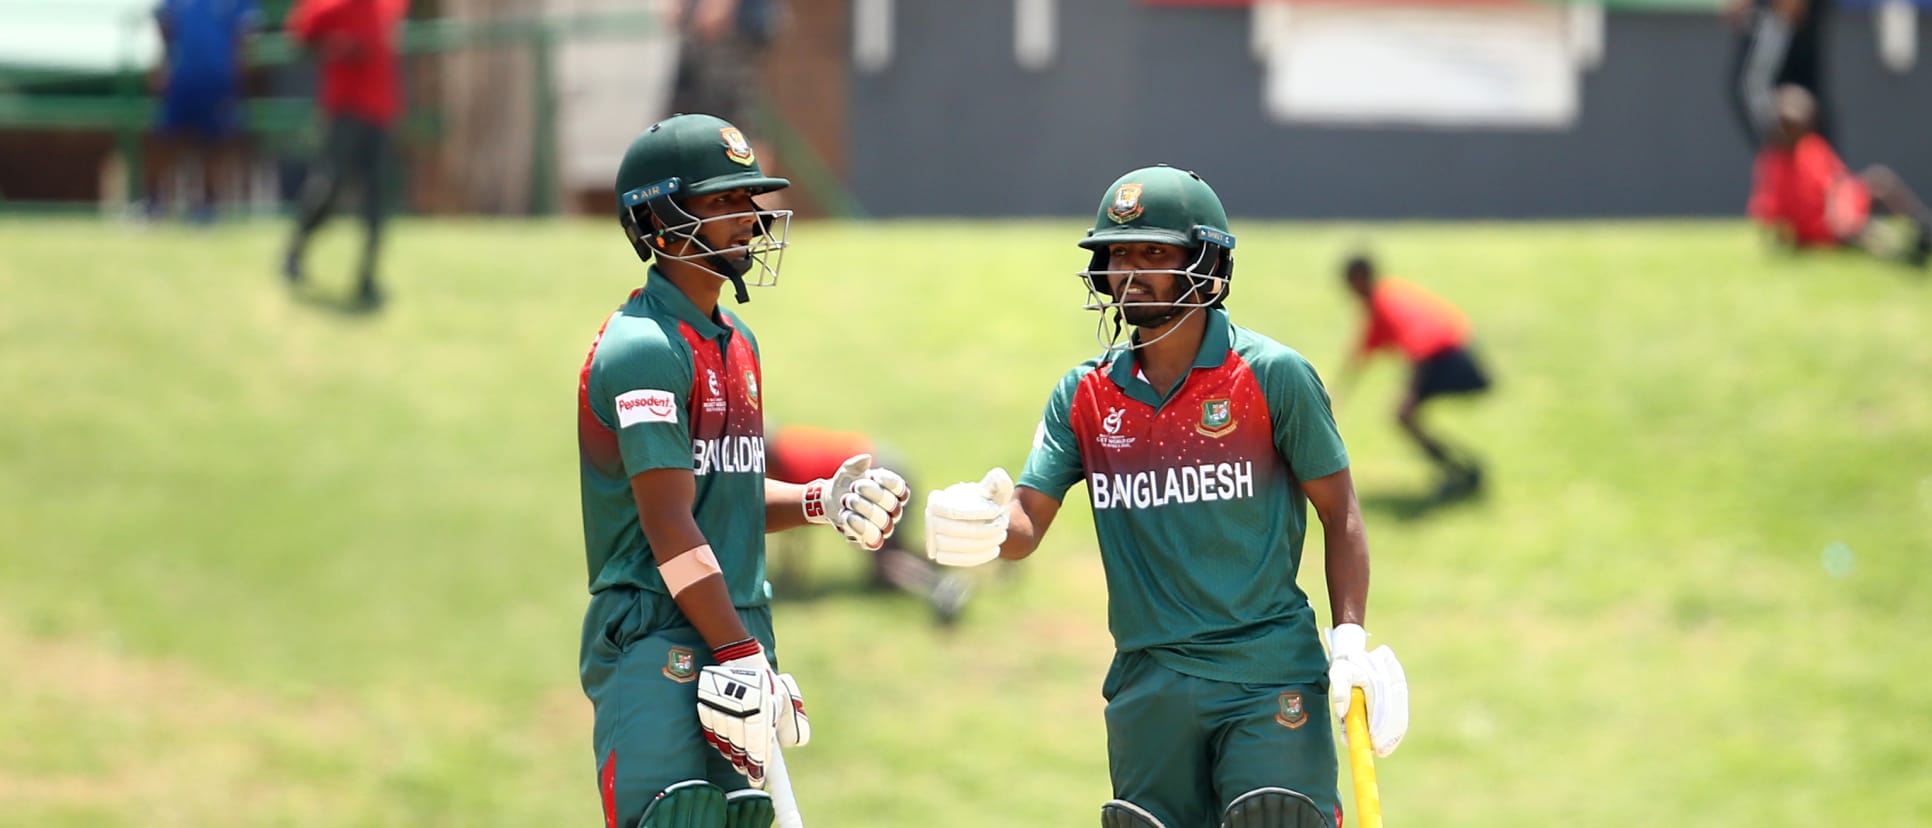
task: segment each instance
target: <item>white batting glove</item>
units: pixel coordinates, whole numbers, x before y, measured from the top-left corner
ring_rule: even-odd
[[[901,476],[887,469],[871,467],[872,457],[868,454],[860,454],[847,459],[831,478],[821,478],[807,483],[802,504],[806,520],[810,523],[831,525],[851,543],[869,551],[879,550],[894,531],[910,498],[909,489]]]
[[[981,565],[998,558],[1001,545],[1006,537],[1009,520],[1007,506],[1014,496],[1014,482],[1003,468],[993,468],[979,483],[963,482],[929,493],[925,510],[926,551],[929,558],[943,565],[960,567]]]
[[[1346,717],[1352,702],[1351,688],[1361,687],[1364,691],[1370,741],[1377,756],[1385,757],[1393,753],[1405,736],[1409,721],[1408,690],[1405,672],[1390,647],[1384,644],[1371,653],[1365,650],[1367,633],[1359,624],[1342,624],[1329,631],[1330,656],[1329,677],[1331,706],[1338,722]],[[1347,738],[1345,726],[1341,731],[1345,743]]]
[[[791,747],[809,743],[810,731],[798,685],[791,675],[775,673],[764,653],[754,640],[721,648],[718,654],[749,653],[701,669],[698,688],[698,715],[705,739],[756,787],[762,788],[775,737],[779,745]]]

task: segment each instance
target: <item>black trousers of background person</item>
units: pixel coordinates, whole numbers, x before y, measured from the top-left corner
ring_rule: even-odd
[[[1817,105],[1815,131],[1831,143],[1836,143],[1829,99],[1823,84],[1824,43],[1827,38],[1826,24],[1831,12],[1829,0],[1810,0],[1803,16],[1784,40],[1770,35],[1765,19],[1772,13],[1762,5],[1757,8],[1739,38],[1730,76],[1730,93],[1735,115],[1751,150],[1755,152],[1764,142],[1763,126],[1754,118],[1747,90],[1757,88],[1768,94],[1778,86],[1787,83],[1802,87],[1812,95]]]
[[[353,184],[361,189],[361,214],[365,230],[359,277],[365,296],[374,290],[376,269],[375,265],[385,213],[384,196],[388,179],[389,133],[383,125],[349,114],[335,114],[331,118],[321,153],[306,175],[298,206],[297,225],[289,250],[290,267],[299,272],[300,260],[313,233],[331,217],[344,190]]]

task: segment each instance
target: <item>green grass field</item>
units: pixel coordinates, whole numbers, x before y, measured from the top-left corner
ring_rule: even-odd
[[[610,223],[402,222],[391,236],[388,309],[361,317],[290,297],[272,274],[282,226],[244,223],[203,232],[13,218],[0,223],[0,826],[517,826],[598,824],[586,703],[574,675],[584,586],[572,418],[576,372],[599,322],[644,275]],[[1355,322],[1332,268],[1354,240],[1373,239],[1388,268],[1455,298],[1472,317],[1500,385],[1488,399],[1434,411],[1435,422],[1488,454],[1493,486],[1484,500],[1420,514],[1428,474],[1388,418],[1402,369],[1383,362],[1340,404],[1376,561],[1369,628],[1402,654],[1413,686],[1413,725],[1402,751],[1379,765],[1389,826],[1917,826],[1932,809],[1931,683],[1911,674],[1932,662],[1932,385],[1932,281],[1848,255],[1795,260],[1767,253],[1742,223],[1243,226],[1234,316],[1336,370]],[[861,593],[860,556],[820,529],[810,548],[812,596],[777,608],[783,652],[810,700],[816,740],[790,759],[807,820],[819,828],[1091,825],[1109,793],[1098,687],[1110,654],[1098,558],[1085,514],[1069,514],[1032,561],[985,577],[962,625],[941,634],[912,598]],[[765,399],[774,418],[869,430],[900,447],[931,486],[1019,464],[1050,384],[1095,349],[1077,278],[1079,220],[1057,222],[800,224],[779,285],[741,309],[765,346]],[[346,296],[354,232],[338,226],[315,255],[316,297]],[[832,368],[856,349],[880,367],[876,389],[843,389]],[[1317,554],[1303,577],[1326,619]]]

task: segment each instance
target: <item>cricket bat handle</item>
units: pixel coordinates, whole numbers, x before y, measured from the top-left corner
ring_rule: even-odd
[[[778,744],[775,739],[771,746],[771,754],[767,769],[767,783],[766,788],[771,797],[775,813],[777,828],[805,828],[792,787],[787,768]]]
[[[1348,737],[1350,766],[1357,812],[1357,823],[1363,828],[1382,828],[1382,818],[1379,797],[1379,789],[1375,774],[1373,748],[1367,724],[1365,695],[1360,687],[1351,688],[1351,703],[1345,719],[1346,732]]]

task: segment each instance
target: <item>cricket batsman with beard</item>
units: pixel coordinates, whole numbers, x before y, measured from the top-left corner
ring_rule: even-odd
[[[1113,799],[1100,808],[1103,828],[1332,828],[1342,822],[1333,732],[1321,711],[1344,717],[1353,687],[1364,689],[1372,744],[1385,757],[1398,746],[1407,728],[1407,681],[1391,649],[1367,650],[1368,547],[1343,445],[1317,372],[1298,352],[1233,323],[1223,306],[1231,284],[1235,239],[1217,195],[1198,174],[1163,165],[1130,171],[1108,188],[1082,246],[1091,256],[1084,278],[1105,352],[1067,372],[1050,397],[1017,487],[1002,469],[930,494],[926,506],[927,552],[940,563],[959,566],[1026,557],[1039,545],[1073,483],[1087,483],[1109,594],[1109,623],[1117,650],[1103,687]],[[1297,582],[1310,503],[1323,525],[1332,628],[1325,656],[1314,610]]]
[[[746,323],[718,302],[727,283],[740,303],[750,299],[746,286],[775,284],[791,212],[762,210],[755,199],[789,184],[762,172],[750,143],[736,127],[714,116],[674,115],[638,135],[624,155],[616,179],[620,225],[640,258],[652,264],[645,284],[607,318],[581,371],[578,393],[578,436],[590,598],[582,633],[579,674],[594,709],[594,747],[606,828],[771,828],[776,810],[765,788],[767,770],[777,768],[779,746],[803,746],[811,735],[798,682],[776,671],[776,645],[765,575],[765,534],[810,523],[831,525],[856,546],[876,551],[892,533],[908,493],[903,479],[860,454],[847,459],[831,476],[800,484],[767,480],[758,345]],[[854,354],[851,365],[824,366],[835,375],[864,379],[869,359]]]

